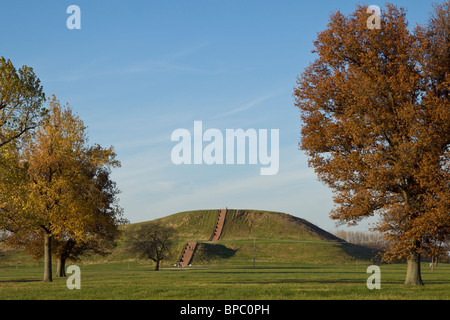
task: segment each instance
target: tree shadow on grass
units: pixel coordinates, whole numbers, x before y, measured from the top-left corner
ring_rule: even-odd
[[[42,280],[30,279],[18,279],[14,280],[0,280],[0,283],[20,283],[37,282],[42,282]]]
[[[239,282],[227,281],[222,281],[219,283],[228,284],[234,284],[238,283],[243,284],[258,284],[262,285],[279,284],[356,284],[358,285],[365,282],[362,282],[357,279],[350,279],[344,278],[342,279],[322,279],[324,280],[318,279],[279,279],[275,280],[255,281],[250,280],[246,281],[239,280]]]

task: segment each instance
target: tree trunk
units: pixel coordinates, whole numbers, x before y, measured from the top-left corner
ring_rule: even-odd
[[[65,264],[66,258],[60,255],[57,259],[57,266],[56,277],[66,277],[65,268]]]
[[[46,282],[52,282],[52,264],[51,247],[51,243],[52,237],[51,233],[46,232],[45,234],[44,249],[44,276],[43,281]]]
[[[156,271],[158,271],[159,270],[160,260],[156,260],[155,272]]]
[[[407,261],[407,272],[405,281],[405,285],[424,285],[422,281],[421,275],[420,262],[420,254],[418,253],[412,253],[409,257]]]

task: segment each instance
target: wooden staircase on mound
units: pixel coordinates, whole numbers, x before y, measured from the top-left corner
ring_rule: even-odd
[[[211,236],[210,241],[216,241],[220,238],[225,220],[227,209],[221,209],[219,212],[218,220],[217,220],[213,235]]]
[[[197,242],[193,241],[191,241],[186,243],[186,245],[178,262],[179,263],[179,267],[185,267],[189,265],[193,257],[197,244]],[[219,214],[213,234],[210,239],[210,241],[216,241],[220,238],[225,220],[226,212],[227,214],[227,209],[220,209]]]
[[[192,259],[195,249],[197,245],[197,242],[187,242],[180,259],[179,262],[179,266],[181,267],[185,267],[189,265]]]

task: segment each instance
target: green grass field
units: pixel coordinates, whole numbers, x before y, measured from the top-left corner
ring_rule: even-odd
[[[76,263],[81,269],[81,289],[68,290],[65,278],[54,278],[52,283],[43,283],[43,262],[37,262],[24,252],[0,246],[0,300],[38,300],[42,299],[89,300],[296,300],[319,300],[403,300],[450,299],[450,265],[441,263],[435,270],[431,270],[424,261],[422,268],[423,287],[407,287],[403,285],[406,272],[406,264],[380,264],[379,260],[372,260],[375,256],[373,250],[341,241],[334,236],[304,220],[283,213],[246,210],[229,210],[221,239],[214,242],[209,241],[218,216],[218,210],[198,210],[174,214],[160,219],[178,230],[177,244],[172,258],[163,262],[162,270],[155,272],[153,264],[139,261],[130,256],[122,240],[108,257],[94,256],[83,257],[81,262],[68,262],[66,266]],[[187,241],[199,241],[191,267],[177,270],[174,265]],[[369,290],[365,284],[370,274],[366,273],[367,267],[375,263],[381,267],[381,289]],[[124,226],[124,233],[129,232],[139,224]]]
[[[69,290],[66,285],[66,278],[55,278],[51,284],[42,282],[42,265],[26,266],[0,266],[0,299],[90,299],[130,299],[134,300],[149,299],[180,300],[187,299],[236,300],[245,299],[254,300],[263,299],[276,300],[331,299],[335,300],[382,299],[407,300],[450,299],[450,265],[441,263],[433,272],[423,263],[423,276],[425,287],[407,287],[403,285],[406,268],[404,264],[381,265],[381,289],[369,290],[365,284],[370,275],[366,273],[367,265],[358,264],[342,266],[338,265],[289,265],[257,264],[255,270],[251,265],[226,267],[211,265],[180,269],[166,267],[162,270],[155,272],[152,265],[131,261],[116,263],[79,265],[81,270],[81,289]]]

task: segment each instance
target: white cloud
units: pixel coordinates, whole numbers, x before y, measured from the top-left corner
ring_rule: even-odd
[[[276,96],[280,93],[280,90],[278,90],[262,96],[255,99],[249,102],[238,108],[233,109],[229,111],[213,116],[212,119],[216,119],[242,112],[252,108],[258,105],[267,100]]]

